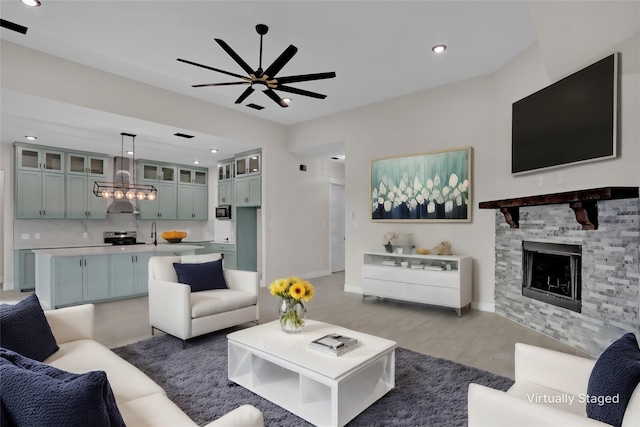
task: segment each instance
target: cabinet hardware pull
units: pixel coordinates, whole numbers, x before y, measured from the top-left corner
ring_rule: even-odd
[[[46,211],[45,210],[41,211],[43,212],[43,216],[46,216]]]
[[[84,259],[84,265],[86,268],[87,263],[86,259]]]
[[[79,262],[80,267],[82,267],[82,257],[81,259],[80,257]]]

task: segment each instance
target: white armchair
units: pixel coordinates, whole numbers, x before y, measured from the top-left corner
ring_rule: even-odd
[[[590,375],[596,361],[576,356],[517,342],[515,349],[515,384],[506,392],[493,389],[477,384],[470,383],[468,393],[468,427],[491,426],[547,427],[558,426],[604,427],[609,425],[587,417],[585,400]],[[622,426],[640,426],[640,385],[633,393],[624,415]]]
[[[179,283],[173,263],[183,263],[188,264],[208,262],[221,259],[221,254],[212,254],[181,256],[157,256],[151,257],[148,265],[149,271],[148,295],[149,299],[149,319],[152,330],[157,329],[183,340],[183,346],[191,338],[247,322],[258,322],[259,318],[259,292],[258,274],[254,272],[237,270],[223,269],[223,273],[228,289],[217,289],[201,291],[192,293],[190,285]]]

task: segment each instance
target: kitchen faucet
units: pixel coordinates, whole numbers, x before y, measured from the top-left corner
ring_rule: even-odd
[[[157,246],[157,235],[156,222],[154,221],[152,221],[151,228],[151,237],[154,238],[154,243],[153,241],[154,246]]]

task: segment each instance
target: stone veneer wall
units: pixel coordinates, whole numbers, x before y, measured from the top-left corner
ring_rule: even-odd
[[[639,333],[640,277],[639,243],[640,239],[640,199],[630,199],[598,201],[598,230],[583,231],[568,203],[520,208],[519,229],[510,229],[502,214],[496,209],[496,240],[495,300],[497,313],[595,356],[599,355],[609,344],[626,332]],[[522,296],[522,240],[582,245],[582,314]]]

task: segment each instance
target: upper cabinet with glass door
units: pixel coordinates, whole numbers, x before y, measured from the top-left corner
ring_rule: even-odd
[[[176,183],[176,166],[158,163],[154,163],[143,161],[138,162],[138,167],[137,180],[160,181],[168,183]]]
[[[64,173],[64,152],[37,148],[26,146],[16,146],[17,154],[17,169],[24,170],[36,170],[57,173]]]
[[[106,177],[107,161],[107,157],[105,156],[81,153],[67,153],[66,164],[67,162],[67,168],[66,170],[68,174],[79,174]]]
[[[179,166],[178,169],[178,184],[181,185],[187,184],[196,185],[201,185],[205,186],[208,184],[207,175],[207,169],[203,169],[187,168]]]
[[[225,160],[221,161],[218,165],[218,182],[230,180],[235,177],[234,168],[235,170],[235,164],[233,159]]]
[[[253,175],[257,175],[261,173],[261,153],[251,153],[253,154],[244,155],[235,158],[235,176],[240,177]]]

